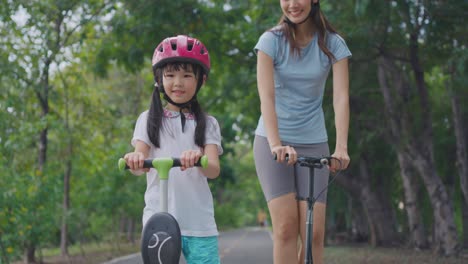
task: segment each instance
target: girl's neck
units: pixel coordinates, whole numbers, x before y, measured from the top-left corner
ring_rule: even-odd
[[[166,104],[165,109],[170,110],[168,111],[172,111],[179,112],[180,110],[180,108],[178,106],[170,104],[171,103],[167,103],[167,106]],[[181,112],[184,112],[185,113],[190,111],[186,108],[185,108],[181,110],[183,111]]]

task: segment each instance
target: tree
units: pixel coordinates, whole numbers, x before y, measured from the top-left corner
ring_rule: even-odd
[[[46,172],[49,128],[50,96],[53,91],[50,79],[55,70],[65,66],[74,59],[72,54],[79,50],[79,45],[93,29],[92,25],[98,21],[99,16],[111,6],[112,1],[76,1],[52,0],[50,1],[2,1],[2,13],[11,15],[4,16],[2,29],[9,29],[12,34],[7,34],[6,30],[2,30],[2,36],[5,36],[5,48],[14,52],[8,58],[9,62],[18,66],[16,67],[6,67],[7,72],[24,82],[35,95],[39,103],[40,111],[38,118],[42,124],[39,132],[39,138],[37,142],[38,152],[36,174],[41,175]],[[29,237],[27,244],[27,262],[34,262],[37,237]],[[67,194],[65,193],[64,211],[68,209],[66,201]],[[65,244],[62,253],[67,254]],[[64,225],[64,232],[66,232],[66,225]],[[67,175],[64,180],[67,182]]]
[[[424,61],[421,57],[421,41],[424,41],[424,27],[431,19],[435,24],[438,17],[429,17],[430,4],[423,1],[414,2],[408,1],[396,1],[388,4],[387,20],[382,23],[382,30],[389,41],[395,36],[405,40],[405,46],[392,47],[392,42],[382,39],[377,48],[379,52],[379,58],[378,62],[380,87],[384,96],[386,106],[394,141],[401,161],[408,160],[414,160],[411,164],[424,181],[434,211],[434,242],[435,250],[443,254],[450,255],[456,254],[458,250],[458,243],[454,218],[453,204],[438,173],[434,157],[434,141],[433,136],[431,107],[427,84],[424,78],[425,73],[424,66]],[[407,179],[407,192],[412,192],[416,189],[410,185],[411,179]],[[404,25],[399,27],[391,21],[395,19]],[[408,67],[411,71],[406,71],[403,67]],[[395,28],[401,29],[393,34]]]

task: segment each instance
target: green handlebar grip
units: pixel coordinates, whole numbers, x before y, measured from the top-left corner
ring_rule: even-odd
[[[206,168],[208,165],[208,159],[206,155],[205,155],[201,157],[200,163],[202,168]]]
[[[118,167],[120,171],[124,171],[126,168],[126,161],[122,158],[121,157],[118,161]]]

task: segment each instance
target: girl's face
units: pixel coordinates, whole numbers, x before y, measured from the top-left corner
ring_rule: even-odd
[[[189,64],[184,64],[186,65],[170,66],[166,67],[163,72],[163,84],[165,92],[172,101],[176,103],[185,103],[189,101],[195,95],[197,86],[197,77],[193,70],[192,66]],[[179,107],[176,106],[169,103],[167,108],[171,110],[178,111]]]
[[[312,2],[317,2],[317,0],[280,0],[280,4],[284,15],[292,22],[295,23],[299,23],[304,21],[308,17],[311,10]]]

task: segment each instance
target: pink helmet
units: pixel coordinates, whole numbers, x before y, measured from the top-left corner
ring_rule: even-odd
[[[210,70],[210,60],[208,51],[203,43],[197,39],[193,38],[183,35],[179,35],[175,37],[170,37],[163,40],[157,47],[154,52],[152,60],[152,64],[153,68],[160,67],[165,64],[169,62],[181,61],[184,62],[195,63],[203,67],[207,75]]]

